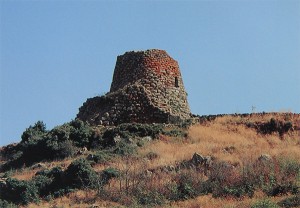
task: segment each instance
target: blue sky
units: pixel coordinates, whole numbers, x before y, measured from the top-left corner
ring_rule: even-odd
[[[154,48],[164,49],[179,62],[191,109],[194,114],[245,113],[251,112],[251,107],[255,106],[257,111],[287,111],[300,113],[300,1],[283,0],[279,1],[220,1],[85,1],[15,1],[1,0],[0,5],[0,139],[0,146],[20,140],[20,136],[25,129],[39,120],[44,121],[49,129],[75,118],[79,108],[86,99],[109,91],[117,55],[133,50],[144,50]]]

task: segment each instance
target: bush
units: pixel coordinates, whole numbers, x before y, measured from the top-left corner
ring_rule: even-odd
[[[209,177],[208,182],[209,182],[211,191],[214,197],[222,197],[231,196],[239,198],[246,195],[252,197],[254,193],[255,187],[255,181],[252,180],[251,175],[252,174],[251,170],[247,170],[250,175],[248,175],[245,168],[242,172],[234,167],[229,163],[225,162],[216,162],[212,167],[209,173]]]
[[[0,207],[3,208],[18,208],[18,206],[12,203],[9,203],[8,201],[0,199]]]
[[[40,121],[26,129],[22,135],[22,141],[17,145],[10,146],[4,149],[1,153],[4,157],[8,156],[10,160],[0,168],[4,170],[8,170],[12,168],[19,168],[25,166],[29,166],[34,163],[46,160],[63,159],[74,155],[79,147],[91,147],[93,143],[97,142],[104,147],[110,146],[114,147],[110,150],[115,154],[126,155],[135,153],[135,149],[134,145],[130,145],[125,141],[117,142],[113,139],[118,135],[122,138],[129,140],[129,138],[150,136],[153,138],[157,136],[162,130],[162,124],[122,124],[112,129],[106,130],[103,135],[103,139],[100,140],[101,136],[96,133],[88,124],[80,120],[74,120],[68,123],[55,127],[50,131],[46,131],[46,127],[44,123]],[[95,162],[102,162],[107,159],[103,153],[95,156]]]
[[[174,129],[170,130],[165,130],[161,133],[168,136],[179,137],[185,137],[187,136],[187,132],[185,130],[181,129]]]
[[[47,133],[46,128],[46,124],[45,124],[41,121],[37,121],[34,126],[30,126],[23,132],[22,137],[21,135],[22,141],[20,141],[24,143],[26,142],[30,142],[28,141],[34,140],[42,136],[46,133]]]
[[[159,155],[157,153],[153,152],[150,152],[146,154],[145,157],[150,160],[153,160],[159,158]]]
[[[95,154],[92,154],[88,155],[87,159],[90,160],[94,161],[95,163],[99,163],[101,164],[107,162],[111,157],[110,153],[109,153],[105,151],[99,151],[95,152]]]
[[[44,176],[48,178],[51,178],[52,180],[51,184],[49,184],[48,188],[49,192],[51,192],[62,188],[64,184],[63,178],[64,172],[60,167],[55,167],[50,170],[43,170],[36,173],[35,177],[40,176]]]
[[[0,151],[0,155],[2,159],[11,160],[18,158],[20,153],[23,153],[20,150],[20,145],[15,143],[11,144],[10,144],[6,146],[3,146],[1,150]]]
[[[115,147],[114,147],[112,152],[115,154],[123,156],[135,154],[133,153],[136,153],[136,147],[131,144],[130,144],[125,141],[119,141],[121,142],[117,143]]]
[[[46,196],[50,193],[50,189],[49,188],[53,182],[53,178],[48,177],[44,175],[39,175],[35,176],[32,180],[33,183],[36,187],[40,196]]]
[[[193,124],[193,119],[188,119],[186,120],[180,124],[180,127],[187,129],[188,128]]]
[[[108,146],[112,146],[116,145],[115,141],[113,140],[116,136],[120,136],[123,139],[127,139],[136,137],[140,137],[151,136],[152,138],[156,138],[162,131],[163,129],[163,125],[161,124],[144,124],[134,123],[130,123],[128,124],[121,124],[118,126],[114,128],[106,130],[103,135],[103,139],[102,144],[104,147]]]
[[[256,202],[250,207],[253,208],[279,208],[276,204],[271,201],[267,199],[262,199],[264,200],[261,200],[257,202]]]
[[[196,195],[196,193],[193,182],[190,177],[191,176],[185,175],[181,175],[177,184],[177,191],[178,197],[179,199],[183,199],[185,200],[190,198],[194,198]]]
[[[21,204],[25,205],[31,202],[37,202],[39,198],[38,194],[38,190],[34,183],[30,181],[24,181],[11,178],[6,179],[6,186],[2,187],[0,191],[0,198],[5,200],[9,202],[12,202],[17,204]]]
[[[57,197],[62,196],[62,195],[70,192],[73,191],[72,188],[68,187],[67,180],[65,180],[65,174],[63,170],[59,167],[55,167],[50,170],[44,170],[37,172],[33,179],[33,181],[38,188],[41,196],[46,197],[52,196]]]
[[[68,167],[64,174],[65,176],[66,182],[69,187],[74,188],[79,188],[92,187],[94,186],[97,179],[97,175],[95,171],[92,168],[90,164],[87,160],[81,158],[72,162]]]
[[[300,162],[296,160],[288,158],[279,158],[279,164],[281,172],[282,175],[286,178],[293,178],[297,177],[298,174],[300,174]]]
[[[199,172],[195,169],[188,169],[190,170],[180,172],[180,173],[175,175],[171,183],[166,184],[166,196],[168,199],[177,201],[180,200],[185,200],[196,197],[206,191],[203,186],[204,182],[203,178],[203,174]]]
[[[93,132],[92,128],[86,123],[80,120],[77,119],[70,122],[71,123],[66,123],[60,126],[58,126],[51,130],[47,136],[49,140],[53,141],[58,143],[63,142],[68,140],[73,142],[76,147],[89,147],[91,143]]]
[[[46,141],[45,148],[44,159],[48,160],[59,159],[63,159],[67,157],[70,157],[76,154],[77,150],[77,149],[73,144],[73,142],[69,140],[61,141],[55,141],[54,139],[50,139]]]
[[[92,169],[89,163],[85,160],[81,158],[72,162],[68,167],[66,171],[64,171],[59,167],[55,167],[50,170],[44,170],[37,172],[35,176],[29,181],[17,180],[18,179],[9,178],[6,180],[6,184],[1,186],[0,193],[0,198],[9,202],[12,202],[16,204],[21,204],[25,205],[32,202],[38,202],[39,197],[48,197],[52,196],[57,197],[70,192],[77,188],[84,188],[88,187],[95,188],[97,185],[97,176],[96,172]],[[118,172],[113,169],[108,169],[102,172],[102,177],[107,181],[111,178],[117,176]],[[0,203],[6,204],[6,202],[0,202]]]
[[[283,137],[283,135],[293,129],[293,124],[290,122],[289,121],[285,122],[271,118],[270,121],[269,121],[265,123],[248,123],[247,126],[249,127],[256,128],[258,132],[262,134],[266,134],[279,133],[279,137]]]
[[[77,152],[77,147],[87,146],[91,143],[93,131],[87,124],[79,120],[75,120],[68,123],[66,123],[60,126],[55,127],[50,131],[46,131],[45,123],[39,121],[33,126],[31,126],[24,131],[22,135],[22,141],[17,145],[7,147],[4,153],[3,153],[5,157],[8,153],[12,156],[9,156],[10,160],[1,168],[4,170],[8,170],[12,168],[19,168],[23,166],[29,166],[36,162],[47,160],[62,159],[67,157],[72,156]]]
[[[109,168],[104,170],[103,170],[101,174],[101,178],[105,185],[110,179],[111,179],[119,176],[120,174],[118,170],[113,168]]]
[[[267,194],[270,196],[275,196],[282,195],[290,193],[294,194],[299,193],[299,188],[296,184],[291,183],[287,184],[283,184],[285,185],[277,184],[269,189],[268,191],[267,189]]]
[[[77,119],[70,122],[71,129],[70,136],[71,139],[77,147],[86,147],[90,146],[92,138],[93,132],[91,127],[86,123],[80,120]]]
[[[299,195],[289,197],[279,202],[278,205],[281,207],[289,208],[294,207],[300,207],[300,195],[298,194]]]
[[[49,138],[45,137],[38,140],[26,142],[26,144],[22,144],[21,151],[17,152],[12,159],[7,162],[3,167],[4,170],[8,170],[12,168],[19,168],[25,166],[30,166],[35,163],[38,162],[47,160],[62,159],[67,157],[72,156],[77,152],[77,148],[73,146],[72,141],[68,140],[62,142],[58,141],[54,138]]]
[[[164,204],[165,203],[165,199],[163,195],[157,191],[153,191],[144,189],[137,190],[135,197],[139,204],[146,206],[160,206]]]

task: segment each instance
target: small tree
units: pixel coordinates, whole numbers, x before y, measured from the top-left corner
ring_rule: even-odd
[[[43,123],[43,121],[37,121],[34,126],[29,126],[23,133],[21,137],[22,138],[22,142],[27,142],[31,140],[33,140],[42,136],[46,133],[47,133],[46,128],[46,124]]]
[[[64,174],[66,179],[67,185],[71,187],[72,188],[93,187],[95,184],[97,178],[97,174],[92,168],[90,164],[87,160],[81,158],[72,162],[68,167]]]

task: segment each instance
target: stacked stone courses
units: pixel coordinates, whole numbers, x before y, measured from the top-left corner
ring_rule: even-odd
[[[117,59],[110,91],[104,96],[92,98],[88,99],[79,110],[77,118],[88,122],[95,125],[103,124],[106,125],[113,125],[123,123],[135,122],[144,123],[175,123],[183,121],[190,118],[190,111],[187,99],[187,94],[185,91],[181,75],[177,61],[171,58],[164,50],[152,49],[151,50],[126,52],[125,54],[117,57]]]

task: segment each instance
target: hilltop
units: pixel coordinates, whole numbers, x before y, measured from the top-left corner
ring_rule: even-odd
[[[47,131],[44,123],[40,121],[26,129],[21,136],[21,141],[1,148],[1,178],[0,187],[1,205],[8,207],[20,206],[33,207],[210,207],[299,207],[300,163],[300,114],[288,113],[256,113],[246,114],[195,116],[191,120],[175,124],[152,124],[126,123],[115,126],[92,126],[85,122],[78,120],[71,121]]]
[[[178,63],[163,50],[151,49],[152,50],[127,52],[117,58],[110,91],[104,95],[88,99],[80,108],[76,119],[48,130],[43,122],[39,121],[25,130],[21,136],[21,142],[0,148],[0,178],[0,207],[14,207],[18,206],[37,207],[209,207],[295,207],[300,206],[299,192],[300,178],[300,114],[288,113],[264,113],[221,115],[197,116],[191,114]]]

